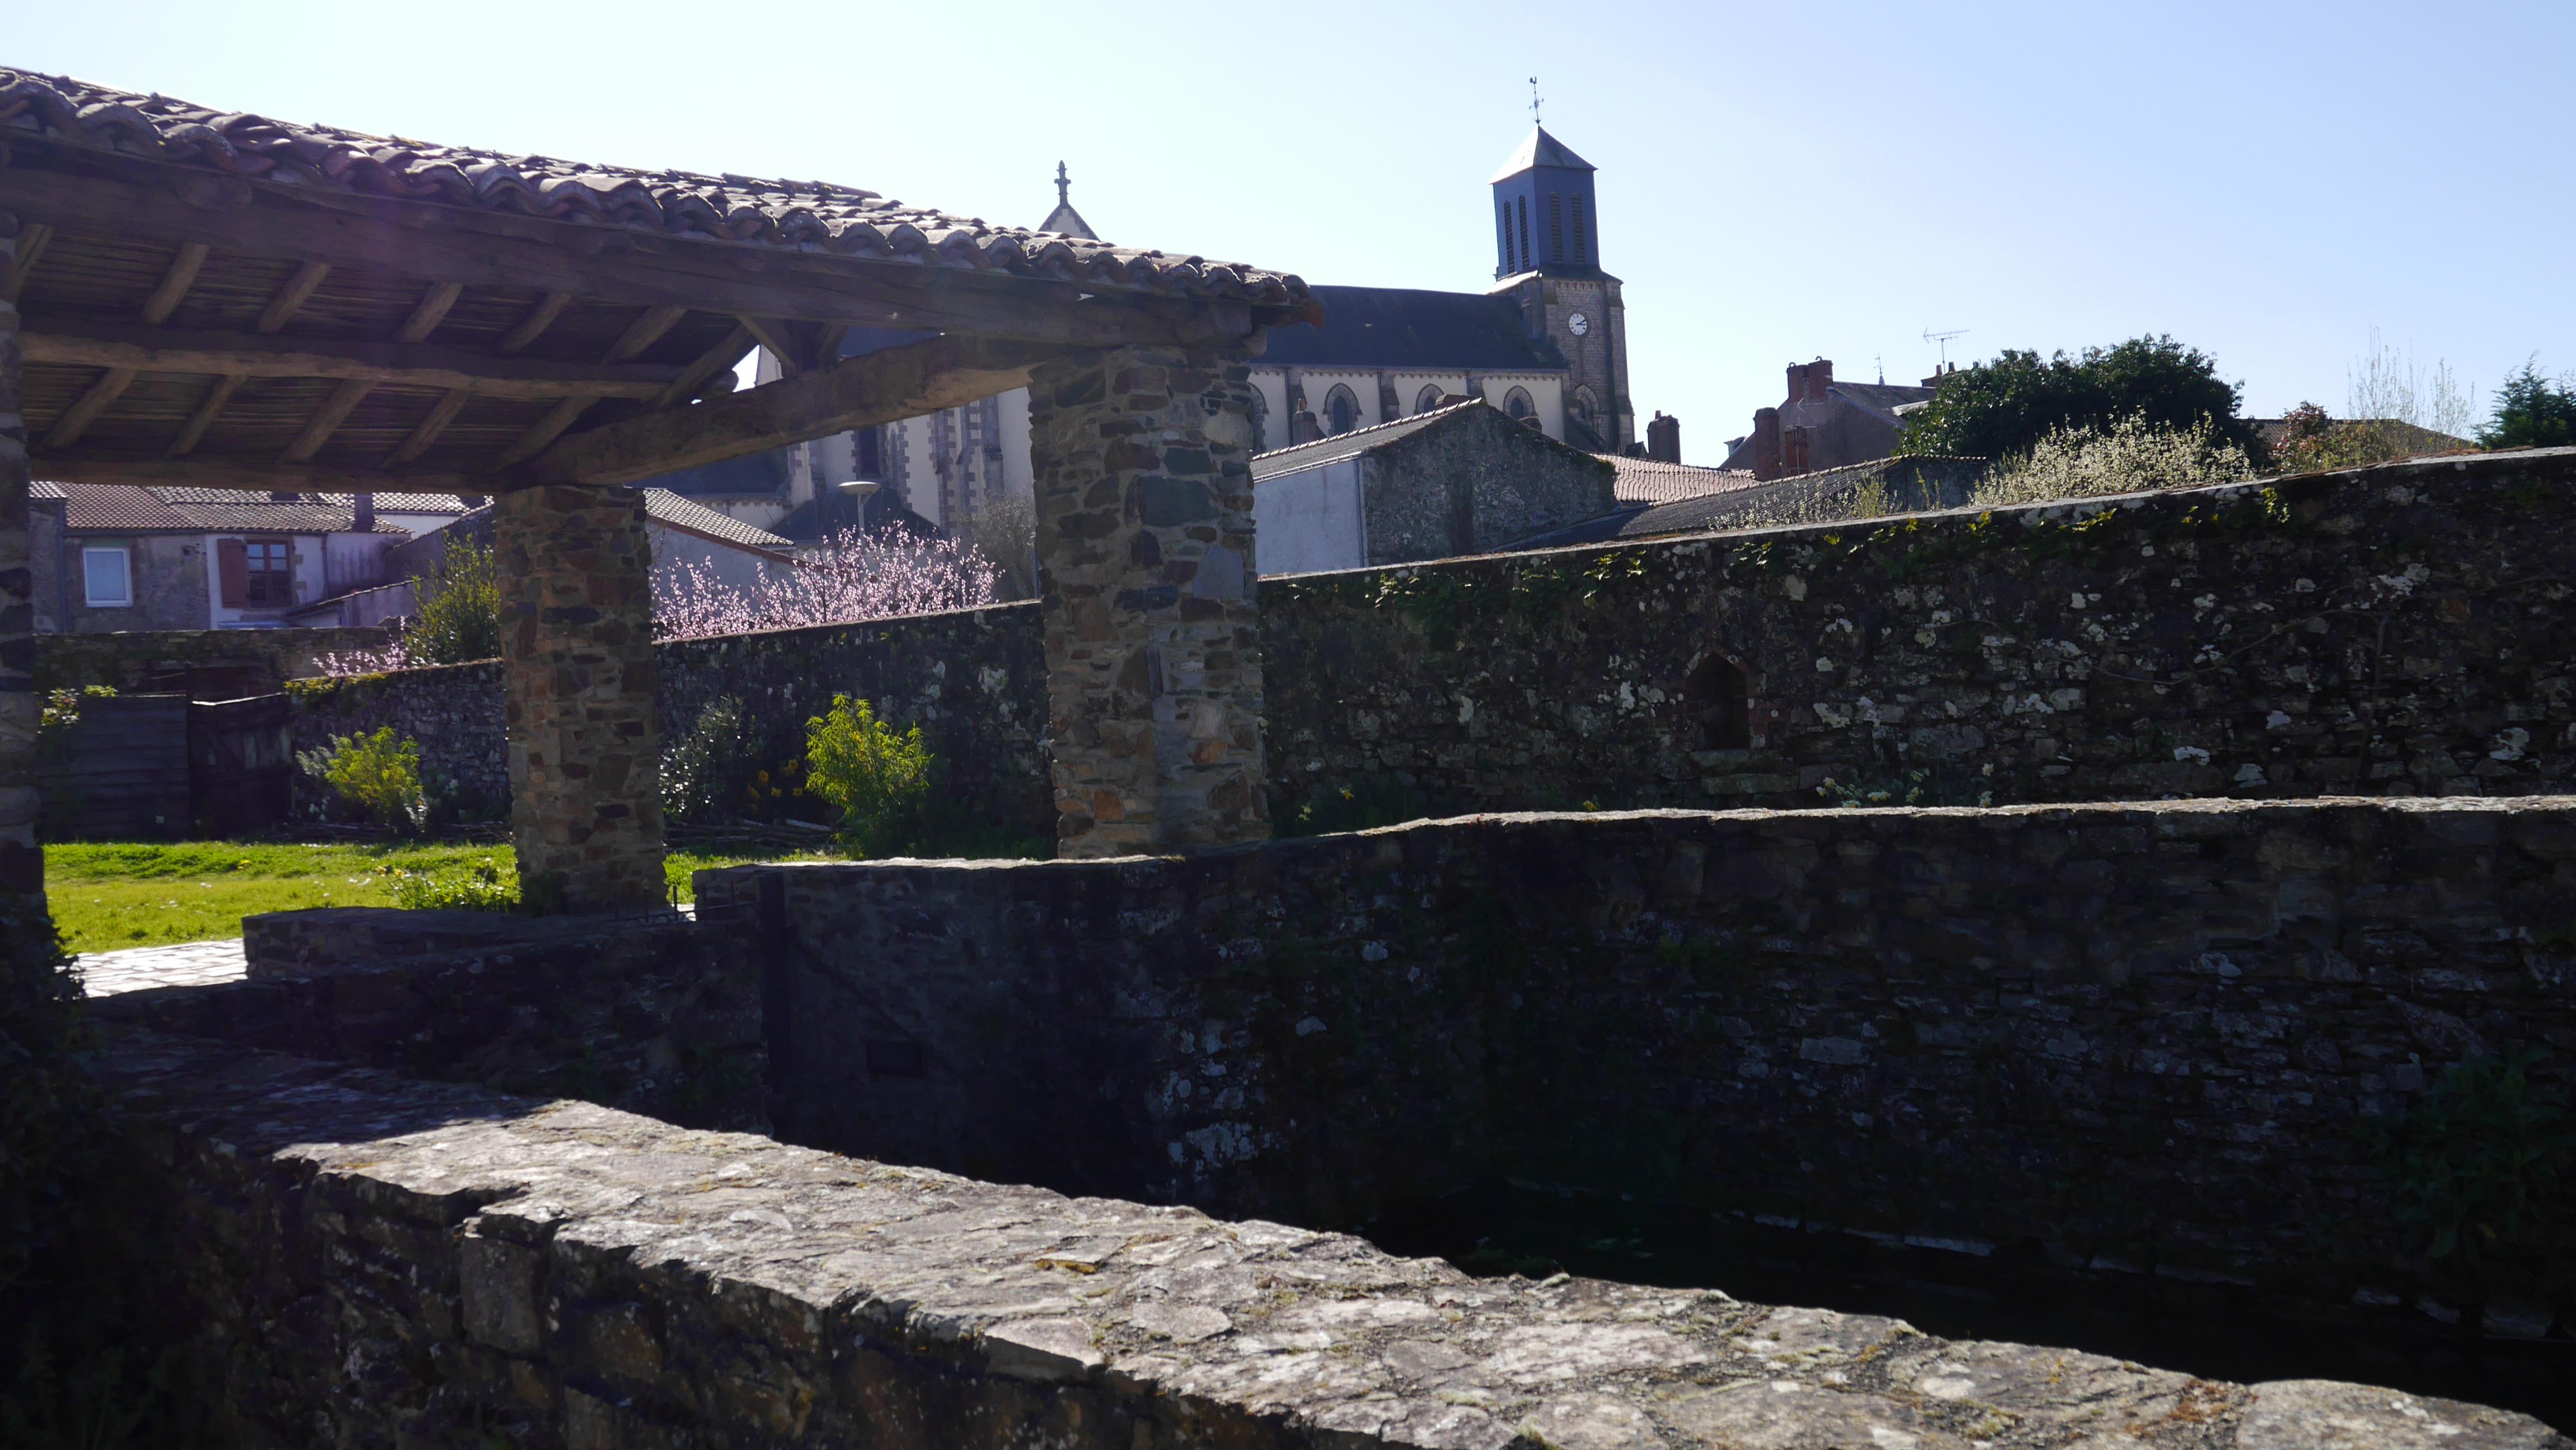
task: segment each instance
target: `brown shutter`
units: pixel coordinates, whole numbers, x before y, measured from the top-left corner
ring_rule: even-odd
[[[237,538],[225,538],[217,541],[218,564],[222,607],[232,609],[245,607],[247,592],[247,553],[244,541]]]

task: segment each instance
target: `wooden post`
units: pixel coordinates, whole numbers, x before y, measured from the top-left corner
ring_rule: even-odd
[[[34,652],[28,498],[31,480],[23,404],[18,312],[13,294],[0,290],[0,927],[9,939],[0,946],[19,962],[53,954],[53,934],[44,897],[43,858],[34,836],[39,800],[35,782],[35,755],[39,708],[32,675]],[[0,276],[14,271],[21,228],[15,216],[0,211]]]
[[[1044,365],[1031,378],[1031,435],[1049,692],[1051,768],[1059,812],[1059,853],[1071,857],[1153,852],[1264,839],[1270,834],[1261,738],[1262,686],[1249,467],[1253,394],[1246,355],[1165,348],[1124,348]]]
[[[494,515],[513,829],[523,900],[532,911],[593,911],[650,905],[665,900],[663,820],[658,793],[657,673],[652,639],[649,544],[642,491],[618,486],[556,485],[497,494]]]

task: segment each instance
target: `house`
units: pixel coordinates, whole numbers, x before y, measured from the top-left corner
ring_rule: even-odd
[[[656,569],[691,570],[737,589],[748,589],[794,568],[793,545],[788,538],[760,529],[664,488],[645,487],[647,535]],[[411,580],[434,574],[452,540],[489,545],[493,536],[493,518],[488,504],[465,512],[443,527],[397,545],[388,553],[388,589],[404,591],[400,613],[409,613]]]
[[[1494,551],[1528,534],[1609,513],[1615,505],[1611,461],[1567,446],[1478,399],[1451,397],[1429,412],[1254,457],[1254,511],[1260,573],[1275,575],[1355,568]]]
[[[1769,480],[1845,467],[1892,456],[1903,425],[1903,411],[1932,397],[1937,379],[1927,379],[1922,386],[1837,382],[1831,360],[1821,359],[1787,368],[1787,396],[1779,407],[1757,410],[1750,435],[1732,441],[1723,466]]]
[[[38,633],[283,628],[298,607],[384,582],[384,555],[408,530],[373,509],[371,497],[306,493],[252,493],[210,488],[38,482],[29,491],[33,624]]]

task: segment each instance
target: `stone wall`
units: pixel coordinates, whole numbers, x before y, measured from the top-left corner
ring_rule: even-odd
[[[381,625],[368,627],[259,630],[191,630],[37,635],[35,657],[36,687],[41,691],[103,684],[126,692],[188,690],[195,699],[229,699],[276,692],[284,681],[316,675],[321,657],[382,649],[390,635]]]
[[[2330,793],[2511,794],[2552,788],[2576,762],[2576,454],[2555,449],[2100,501],[1923,516],[1265,582],[1273,783],[1299,801],[1379,775],[1403,775],[1434,812],[1578,805],[1812,805],[1827,779],[1953,803],[2213,796],[2290,797]]]
[[[2208,802],[1993,809],[1607,814],[1461,819],[1172,860],[749,867],[699,873],[700,910],[745,909],[767,875],[781,878],[788,973],[772,1122],[789,1139],[1010,1180],[1331,1226],[1501,1174],[1864,1231],[2000,1246],[2077,1272],[2124,1270],[2330,1300],[2427,1286],[2475,1298],[2397,1214],[2392,1131],[2453,1064],[2541,1049],[2540,1090],[2566,1086],[2576,1032],[2576,801]],[[2514,1276],[2543,1298],[2576,1292],[2576,1262],[2545,1242]]]
[[[1611,806],[1814,806],[1825,782],[1943,803],[2369,794],[2508,794],[2554,789],[2576,763],[2576,453],[2560,450],[2435,462],[2164,495],[1484,558],[1261,582],[1268,782],[1286,811],[1397,778],[1412,812]],[[899,702],[996,816],[1048,831],[1042,652],[1034,606],[664,646],[665,730],[685,729],[697,702],[729,688],[746,696],[782,761],[833,688]],[[423,675],[369,686],[329,720],[339,731],[372,717],[422,721],[427,758],[461,778],[498,780],[498,695]]]
[[[1545,530],[1609,514],[1616,508],[1614,466],[1513,421],[1499,409],[1481,404],[1459,410],[1458,415],[1361,454],[1367,558],[1374,565],[1488,552]]]
[[[1896,1321],[1584,1280],[1471,1280],[1438,1261],[1392,1259],[1351,1238],[991,1184],[659,1123],[606,1109],[427,1084],[129,1030],[116,1034],[110,1066],[130,1110],[148,1203],[181,1205],[139,1249],[170,1269],[167,1301],[227,1429],[249,1444],[507,1445],[643,1450],[692,1445],[1045,1445],[1121,1450],[1189,1446],[1505,1446],[2059,1445],[2111,1433],[2122,1443],[2273,1450],[2355,1444],[2565,1450],[2569,1442],[2524,1416],[2317,1380],[2235,1386],[2070,1351],[1931,1339]]]

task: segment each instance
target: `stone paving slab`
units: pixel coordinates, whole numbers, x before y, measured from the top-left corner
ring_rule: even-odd
[[[2445,1450],[2576,1450],[2522,1415],[2337,1382],[2224,1384],[2069,1350],[1933,1339],[1894,1319],[1741,1303],[1725,1295],[1568,1278],[1476,1280],[1437,1260],[1397,1259],[1349,1236],[983,1182],[792,1147],[758,1136],[695,1131],[582,1103],[550,1103],[118,1028],[112,1062],[129,1106],[165,1129],[170,1189],[229,1211],[188,1217],[188,1232],[289,1239],[173,1256],[242,1359],[239,1405],[327,1443],[447,1443],[469,1423],[553,1443],[626,1447],[737,1444],[1039,1444],[1118,1450],[1198,1445],[1682,1450],[1686,1447],[2209,1450],[2441,1446]]]
[[[94,998],[156,988],[212,985],[244,980],[247,972],[243,938],[233,938],[82,954],[76,958],[87,995]]]

